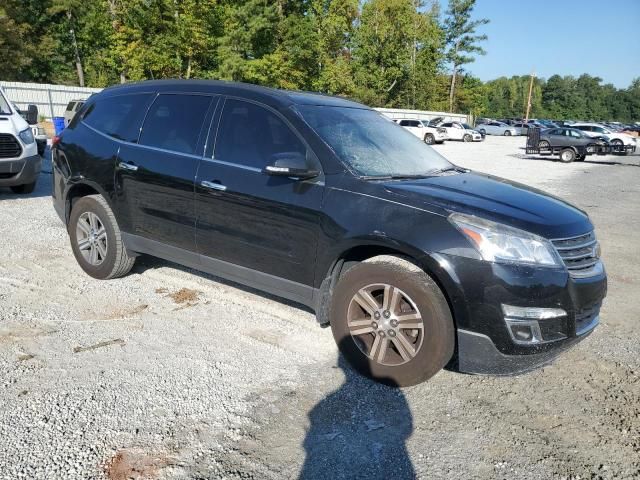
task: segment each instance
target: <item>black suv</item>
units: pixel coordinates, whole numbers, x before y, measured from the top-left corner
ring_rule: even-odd
[[[127,274],[140,254],[157,256],[313,307],[321,325],[330,325],[341,351],[360,372],[393,385],[410,385],[426,380],[448,364],[464,372],[506,374],[529,370],[547,362],[591,332],[598,323],[600,305],[606,293],[606,278],[592,224],[584,212],[558,199],[520,184],[456,167],[410,133],[369,108],[341,98],[214,81],[154,81],[109,88],[91,98],[58,139],[53,155],[54,206],[68,230],[74,255],[84,271],[95,278],[110,279]]]

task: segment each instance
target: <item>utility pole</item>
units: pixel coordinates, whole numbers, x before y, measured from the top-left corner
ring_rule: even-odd
[[[531,106],[531,101],[533,84],[535,76],[535,72],[531,73],[528,95],[525,117],[524,123],[528,122]]]

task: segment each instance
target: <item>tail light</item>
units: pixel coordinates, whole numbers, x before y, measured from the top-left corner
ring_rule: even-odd
[[[60,142],[61,141],[61,137],[57,135],[56,135],[52,137],[51,148],[53,148],[57,146]]]

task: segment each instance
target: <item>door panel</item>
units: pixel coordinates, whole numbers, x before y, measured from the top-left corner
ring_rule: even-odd
[[[216,140],[215,159],[202,159],[196,181],[196,208],[197,220],[196,239],[198,251],[203,255],[306,285],[313,285],[320,212],[324,187],[321,177],[313,180],[302,181],[285,177],[270,176],[262,172],[271,155],[307,148],[278,114],[262,106],[239,100],[226,100]]]
[[[155,240],[179,248],[195,251],[195,215],[194,182],[204,143],[203,126],[210,115],[213,97],[209,96],[180,94],[164,94],[158,96],[150,108],[142,128],[139,143],[123,143],[120,148],[116,169],[115,182],[118,200],[122,210],[128,212],[130,233]]]

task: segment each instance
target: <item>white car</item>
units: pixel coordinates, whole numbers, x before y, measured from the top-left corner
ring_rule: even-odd
[[[38,154],[36,141],[29,123],[33,124],[37,123],[38,111],[34,105],[30,105],[26,114],[29,124],[8,100],[0,87],[0,187],[10,187],[16,193],[31,193],[35,188],[36,182],[41,171],[42,159]]]
[[[64,115],[64,125],[66,129],[73,119],[75,115],[82,107],[86,101],[85,99],[75,99],[70,101],[67,106]]]
[[[507,136],[518,135],[517,130],[513,127],[504,123],[498,122],[490,122],[478,125],[476,128],[481,134],[500,135]]]
[[[445,129],[441,127],[434,127],[429,125],[429,121],[412,119],[395,119],[394,121],[406,129],[429,145],[436,144],[442,144],[448,137]]]
[[[449,139],[454,140],[461,140],[465,142],[479,141],[483,141],[482,134],[465,123],[455,122],[446,122],[438,125],[438,127],[445,128]]]
[[[631,146],[636,147],[638,141],[633,136],[623,133],[615,132],[608,128],[598,124],[592,123],[576,123],[570,126],[580,130],[587,135],[594,138],[599,137],[603,138],[611,143],[611,145],[618,146]]]

